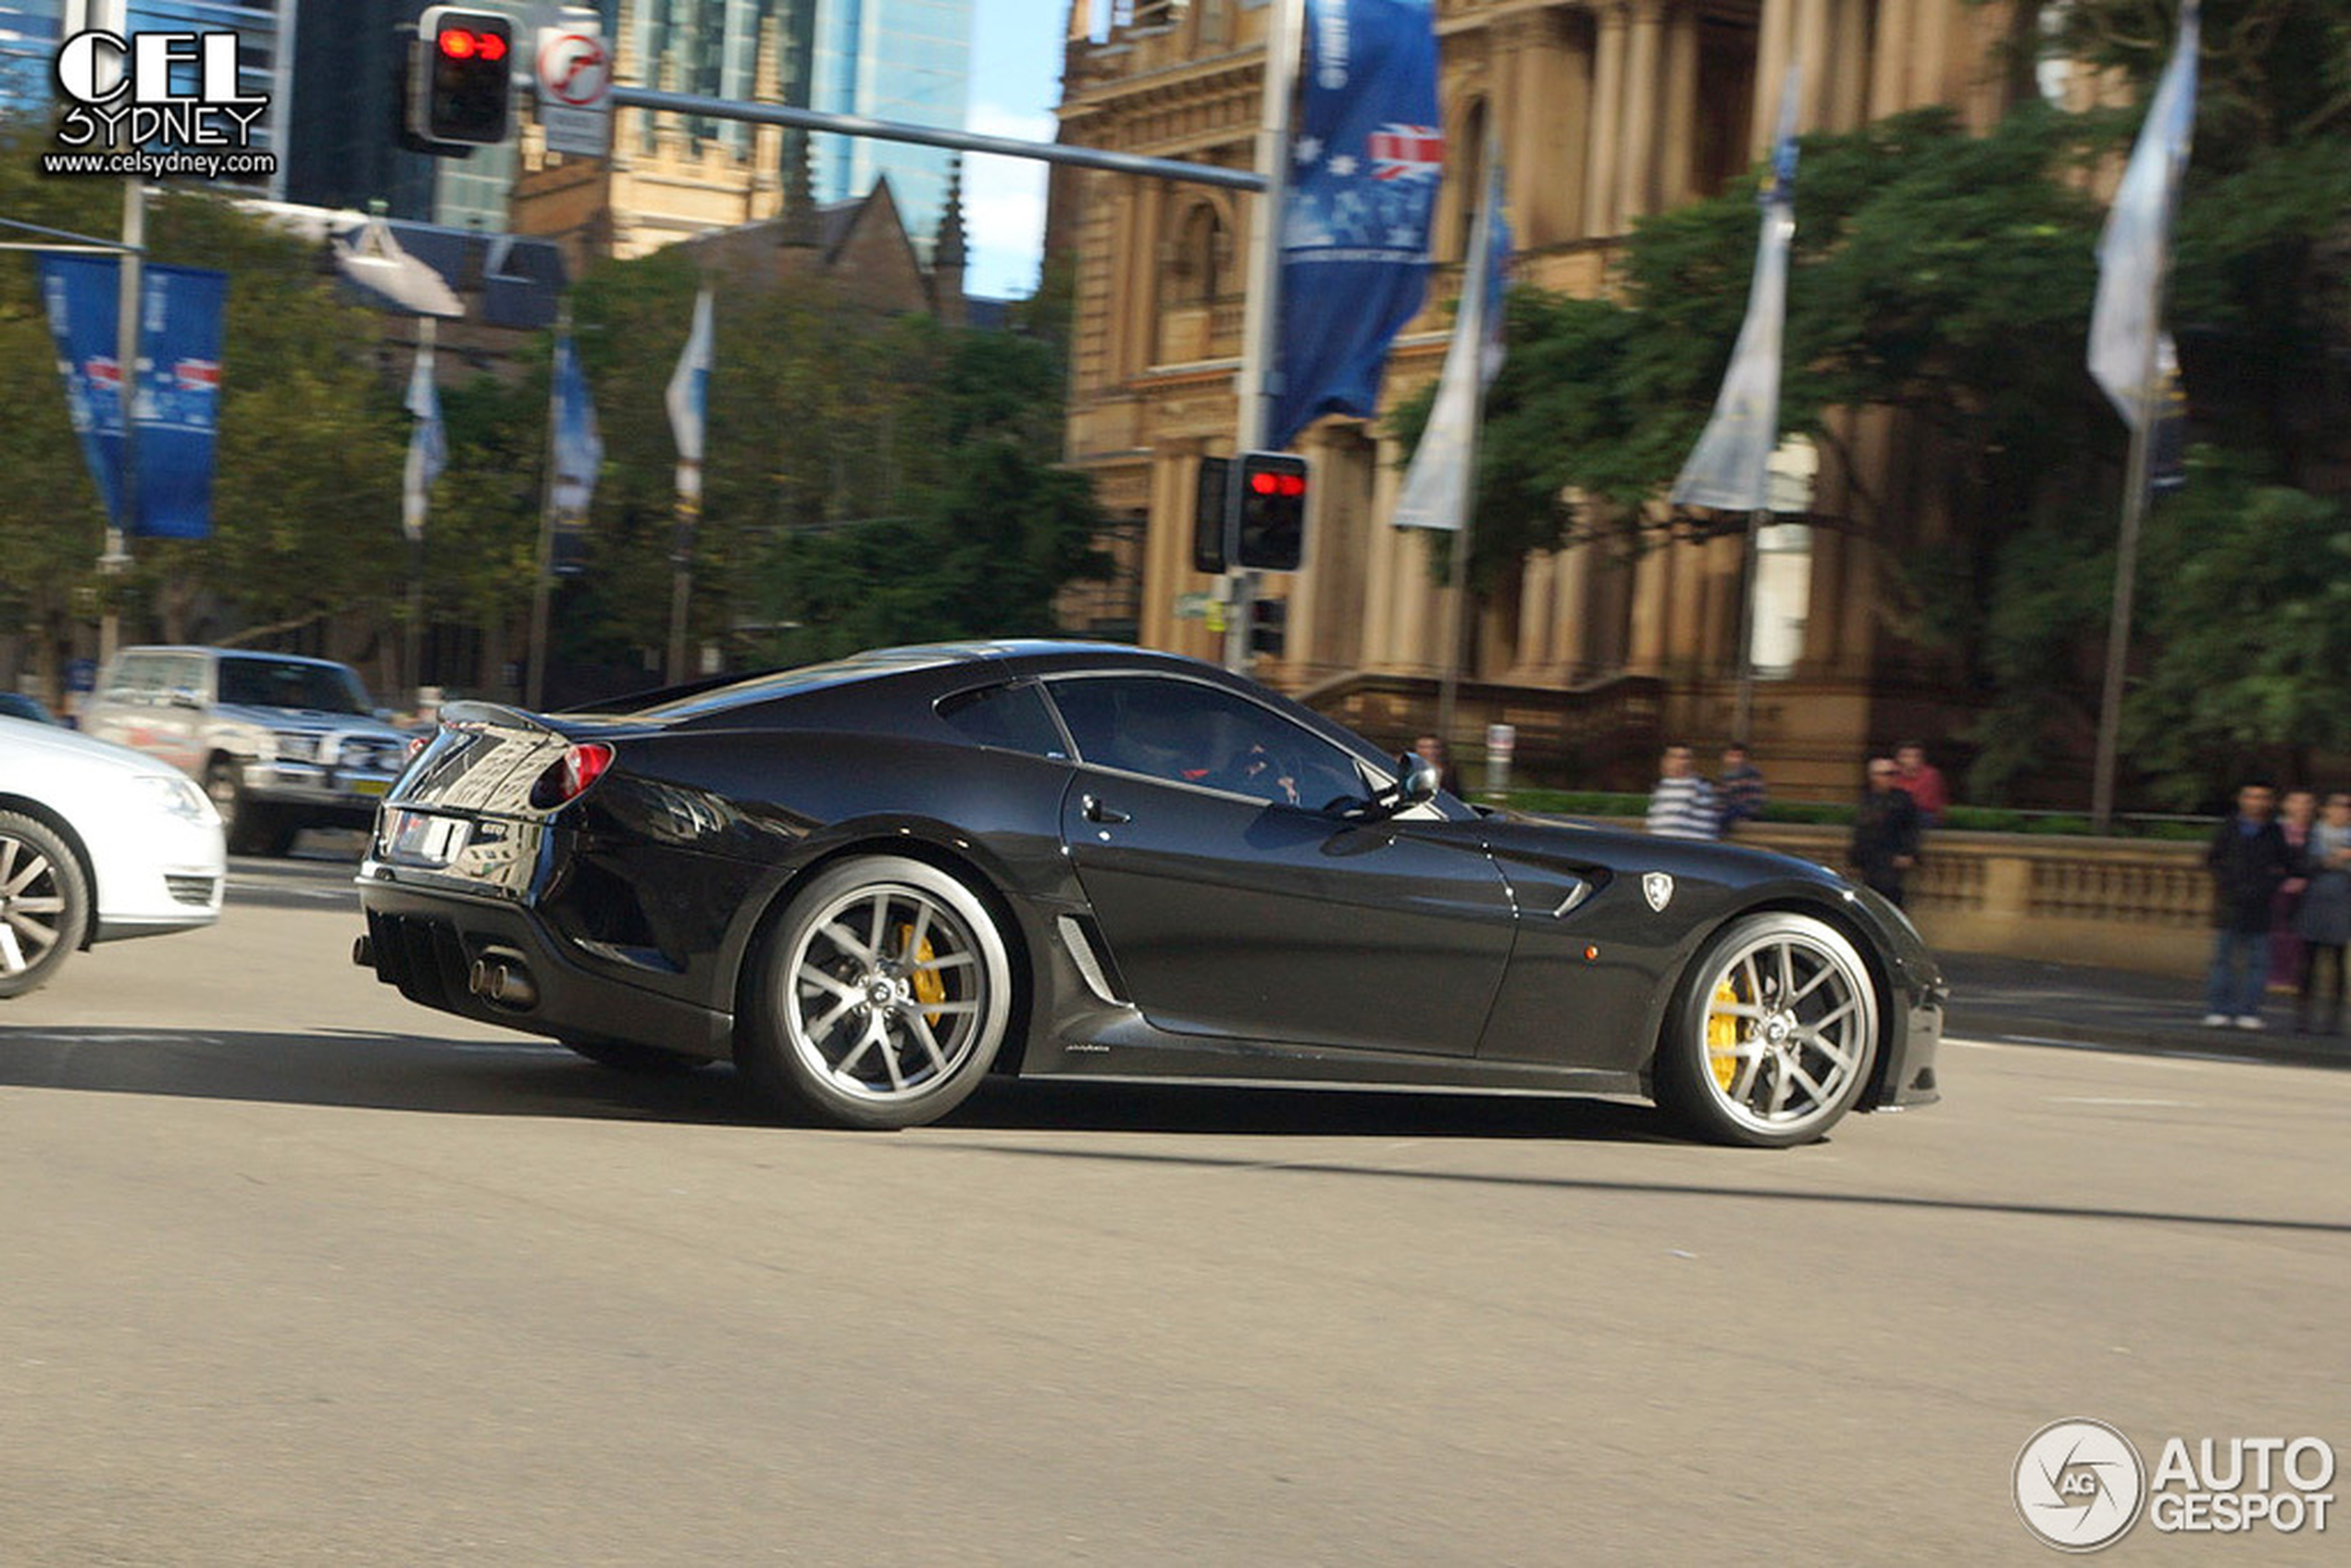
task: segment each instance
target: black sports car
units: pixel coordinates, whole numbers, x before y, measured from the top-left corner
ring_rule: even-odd
[[[359,879],[368,926],[355,956],[418,1003],[545,1035],[610,1065],[652,1070],[729,1058],[778,1101],[852,1126],[913,1126],[949,1112],[989,1072],[1648,1093],[1703,1137],[1775,1147],[1815,1139],[1848,1110],[1931,1102],[1945,990],[1934,960],[1897,909],[1812,865],[1771,853],[1539,822],[1472,807],[1437,790],[1434,775],[1246,680],[1183,657],[1101,644],[1033,641],[902,648],[545,717],[487,703],[454,703],[384,802]]]

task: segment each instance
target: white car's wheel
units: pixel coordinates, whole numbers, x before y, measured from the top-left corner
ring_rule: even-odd
[[[1843,933],[1818,918],[1789,911],[1769,911],[1733,921],[1693,960],[1669,1016],[1652,1076],[1658,1101],[1697,1133],[1715,1141],[1760,1147],[1786,1147],[1817,1139],[1846,1114],[1864,1090],[1875,1061],[1881,1002],[1865,961]]]
[[[42,821],[18,813],[0,811],[0,999],[19,996],[41,987],[82,940],[91,916],[91,893],[78,860],[64,840]]]

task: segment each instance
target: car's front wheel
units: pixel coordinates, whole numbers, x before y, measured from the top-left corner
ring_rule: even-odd
[[[25,994],[44,985],[83,940],[92,913],[91,892],[79,862],[64,840],[46,824],[20,813],[0,812],[0,1000]]]
[[[1846,1114],[1863,1092],[1876,1056],[1881,1002],[1866,963],[1845,934],[1816,917],[1791,911],[1769,911],[1735,919],[1693,961],[1672,1006],[1652,1076],[1658,1102],[1693,1131],[1714,1141],[1759,1147],[1787,1147],[1817,1139]]]
[[[904,857],[877,855],[847,859],[822,871],[793,898],[762,943],[738,1056],[750,1077],[781,1104],[842,1126],[880,1129],[919,1125],[947,1114],[976,1088],[1002,1043],[1012,1012],[1012,962],[995,917],[971,888],[938,866]]]
[[[280,855],[292,844],[292,829],[281,824],[273,810],[255,801],[243,788],[242,765],[228,757],[217,757],[205,770],[205,789],[221,820],[227,848],[233,853]]]

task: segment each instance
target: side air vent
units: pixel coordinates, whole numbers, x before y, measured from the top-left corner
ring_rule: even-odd
[[[1057,918],[1057,928],[1064,943],[1090,990],[1102,1002],[1114,1005],[1130,1005],[1109,976],[1084,923],[1075,916],[1064,914]]]

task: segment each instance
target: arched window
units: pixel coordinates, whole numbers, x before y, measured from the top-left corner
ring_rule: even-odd
[[[1184,210],[1164,250],[1158,295],[1158,325],[1155,363],[1185,364],[1213,356],[1216,310],[1231,282],[1229,248],[1221,214],[1212,202],[1195,202]]]
[[[1437,260],[1461,261],[1467,257],[1486,180],[1487,106],[1483,99],[1474,100],[1462,114],[1453,143],[1447,150],[1451,190],[1445,209],[1447,217],[1440,237]]]

